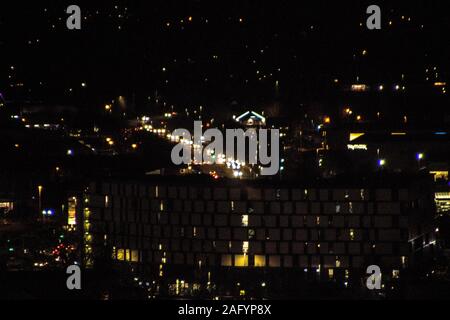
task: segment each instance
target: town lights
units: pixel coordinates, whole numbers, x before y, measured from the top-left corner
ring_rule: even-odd
[[[386,164],[386,160],[384,159],[379,159],[378,163],[379,167],[384,167]]]

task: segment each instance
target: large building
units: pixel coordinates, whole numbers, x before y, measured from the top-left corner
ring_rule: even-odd
[[[83,215],[86,261],[89,266],[104,254],[119,264],[132,265],[134,270],[153,271],[161,277],[167,277],[167,283],[177,283],[193,271],[205,271],[205,284],[211,285],[211,270],[216,275],[215,279],[225,279],[235,272],[238,285],[252,278],[252,274],[269,278],[271,273],[292,278],[292,283],[299,279],[329,281],[347,286],[363,286],[367,266],[379,265],[387,282],[399,278],[414,262],[416,253],[433,246],[432,222],[434,216],[432,179],[427,176],[406,177],[397,175],[391,176],[380,173],[377,177],[313,182],[309,183],[281,184],[266,181],[215,181],[187,177],[162,180],[132,181],[112,180],[92,183],[88,188]]]

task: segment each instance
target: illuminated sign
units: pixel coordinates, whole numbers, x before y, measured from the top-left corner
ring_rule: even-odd
[[[352,145],[351,144],[347,145],[348,150],[363,150],[367,151],[368,150],[367,145],[363,144],[356,144]]]
[[[350,133],[349,142],[350,140],[350,142],[355,140],[360,137],[364,135],[366,133]]]

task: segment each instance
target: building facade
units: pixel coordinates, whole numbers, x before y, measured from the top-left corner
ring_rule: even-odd
[[[161,275],[172,268],[213,269],[217,272],[245,271],[245,273],[282,270],[296,274],[314,275],[316,279],[347,282],[354,275],[358,284],[369,265],[378,265],[386,276],[394,279],[414,261],[414,254],[434,240],[428,236],[424,236],[433,216],[433,193],[425,182],[410,183],[390,176],[373,182],[356,183],[320,182],[308,185],[278,185],[262,182],[220,182],[209,180],[200,182],[189,178],[162,181],[152,180],[138,182],[126,181],[97,182],[90,185],[86,197],[83,215],[86,253],[95,260],[97,252],[109,255],[116,262],[157,269]]]

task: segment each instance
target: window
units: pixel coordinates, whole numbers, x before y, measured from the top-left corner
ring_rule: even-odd
[[[399,279],[400,275],[400,271],[398,270],[393,270],[392,273],[392,278],[395,279]]]
[[[124,253],[124,249],[118,249],[117,252],[117,260],[122,261],[126,260],[125,259]]]
[[[407,257],[403,256],[401,258],[402,267],[405,268],[406,268],[407,264]]]
[[[353,241],[355,240],[355,231],[352,229],[350,229],[349,236],[350,240]]]
[[[248,255],[244,254],[245,255],[235,255],[235,267],[248,267]]]
[[[254,266],[257,267],[265,267],[266,265],[266,260],[265,256],[259,255],[255,255],[254,260]]]
[[[139,262],[139,251],[137,250],[131,250],[131,261],[134,262]]]
[[[232,266],[232,262],[231,255],[222,255],[221,264],[223,266],[228,266],[228,267]]]
[[[328,269],[328,276],[331,281],[334,277],[334,269]]]
[[[242,215],[242,226],[244,227],[248,227],[249,217],[248,215]]]

